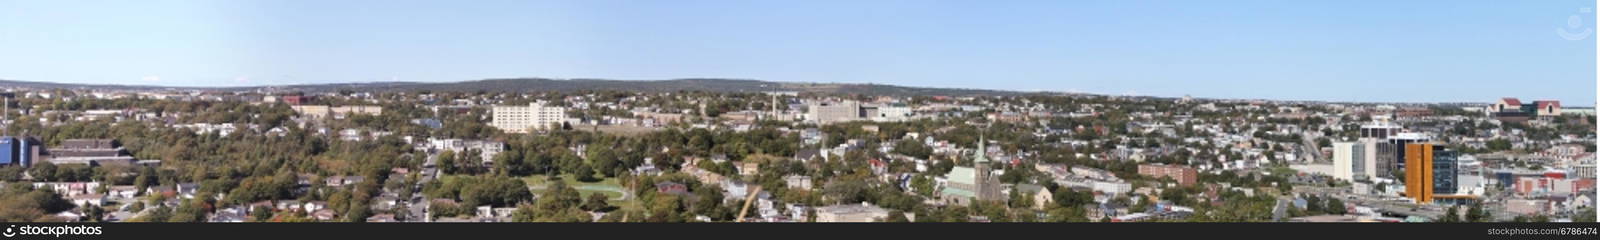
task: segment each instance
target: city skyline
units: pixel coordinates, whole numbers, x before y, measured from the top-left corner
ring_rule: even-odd
[[[1507,4],[1469,2],[1212,4],[1179,2],[1105,3],[1016,2],[1005,4],[940,2],[830,2],[813,4],[701,2],[678,3],[626,2],[490,2],[468,5],[415,2],[178,2],[151,3],[7,2],[0,10],[0,51],[16,57],[0,59],[0,79],[68,83],[214,87],[363,82],[447,82],[524,77],[630,79],[646,80],[709,77],[791,82],[868,83],[908,86],[1219,98],[1377,102],[1485,102],[1502,97],[1561,100],[1573,106],[1593,105],[1595,71],[1593,2],[1565,1]]]

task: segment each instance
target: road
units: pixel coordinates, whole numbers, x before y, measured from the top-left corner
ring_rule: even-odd
[[[1302,151],[1301,158],[1306,162],[1316,163],[1321,162],[1322,158],[1320,154],[1320,147],[1318,147],[1315,140],[1319,137],[1320,134],[1313,134],[1313,132],[1307,131],[1302,133],[1302,140],[1301,147]]]
[[[1408,199],[1399,197],[1383,198],[1378,196],[1361,194],[1353,194],[1344,188],[1313,186],[1297,186],[1293,187],[1295,193],[1309,193],[1336,197],[1346,202],[1374,208],[1378,211],[1396,215],[1425,217],[1431,219],[1436,219],[1444,215],[1447,206],[1431,204],[1417,204]],[[1496,221],[1510,221],[1516,214],[1504,211],[1503,207],[1492,204],[1485,204],[1486,209]]]
[[[1284,220],[1287,215],[1288,204],[1291,202],[1288,198],[1278,198],[1273,210],[1273,222],[1280,222]]]
[[[406,221],[419,222],[427,219],[427,210],[431,200],[421,193],[422,189],[425,184],[437,179],[439,173],[436,166],[438,155],[435,153],[430,153],[426,158],[421,172],[421,176],[416,184],[413,188],[413,198],[409,200],[408,208],[410,213]]]

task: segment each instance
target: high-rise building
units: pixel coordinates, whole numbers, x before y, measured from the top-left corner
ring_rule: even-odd
[[[1332,144],[1333,150],[1332,158],[1333,162],[1333,178],[1348,181],[1354,180],[1354,174],[1358,156],[1363,155],[1355,142],[1335,142]]]
[[[1402,161],[1403,157],[1398,155],[1401,151],[1402,146],[1398,146],[1392,143],[1385,141],[1377,143],[1376,171],[1379,177],[1393,179],[1397,177],[1396,172],[1402,170],[1394,168],[1399,165],[1397,162]]]
[[[1338,179],[1349,180],[1369,179],[1380,176],[1377,162],[1379,161],[1379,147],[1380,143],[1378,139],[1370,138],[1362,138],[1358,140],[1350,142],[1337,142],[1333,143],[1333,156],[1334,168],[1333,177]]]
[[[1406,153],[1405,157],[1406,167],[1404,184],[1406,192],[1406,196],[1419,203],[1426,203],[1433,202],[1435,194],[1454,194],[1457,190],[1457,154],[1453,151],[1440,146],[1429,143],[1412,143],[1405,145]]]
[[[1426,142],[1431,140],[1431,137],[1423,133],[1409,132],[1404,132],[1391,136],[1380,143],[1378,143],[1377,172],[1381,177],[1390,178],[1395,178],[1394,173],[1398,171],[1402,171],[1406,169],[1406,144]]]
[[[1360,129],[1362,138],[1369,138],[1384,139],[1397,134],[1401,132],[1402,128],[1400,125],[1391,122],[1387,120],[1387,117],[1379,117],[1374,119],[1374,122],[1362,125]]]
[[[1353,169],[1352,174],[1354,179],[1370,179],[1380,176],[1378,165],[1378,145],[1380,141],[1374,138],[1362,138],[1355,142],[1356,151],[1354,151],[1355,159],[1353,162]]]
[[[526,133],[531,129],[548,129],[558,123],[564,123],[566,118],[566,108],[546,106],[541,102],[535,102],[525,106],[494,106],[492,109],[492,119],[490,125],[505,132],[512,133]]]
[[[1417,132],[1403,132],[1392,136],[1386,140],[1395,145],[1398,151],[1396,155],[1398,159],[1403,159],[1406,155],[1406,151],[1409,151],[1404,146],[1408,144],[1417,143],[1424,143],[1432,140],[1430,136],[1426,134]],[[1403,160],[1395,161],[1396,166],[1393,169],[1406,169],[1406,162]]]

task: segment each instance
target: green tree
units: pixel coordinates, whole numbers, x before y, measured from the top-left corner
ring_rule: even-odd
[[[1056,191],[1052,193],[1054,202],[1059,206],[1065,208],[1072,208],[1077,209],[1082,208],[1083,205],[1093,202],[1093,196],[1089,193],[1076,191],[1066,187],[1058,187]]]
[[[1482,208],[1482,204],[1475,202],[1469,207],[1468,211],[1465,216],[1465,222],[1487,222],[1491,220],[1489,214],[1486,210]]]
[[[273,213],[271,209],[265,206],[255,206],[251,211],[251,217],[254,222],[266,222],[272,219]]]
[[[595,153],[590,155],[589,160],[593,164],[593,169],[607,177],[615,177],[622,165],[614,149],[608,149],[600,148],[600,150],[590,150]]]
[[[1088,222],[1089,220],[1085,211],[1081,206],[1074,206],[1070,207],[1064,206],[1057,207],[1047,210],[1048,215],[1047,222]]]
[[[596,192],[589,195],[584,204],[582,209],[588,211],[604,212],[611,210],[611,206],[607,202],[608,198],[606,195],[599,192]]]
[[[888,213],[887,219],[884,220],[884,222],[903,223],[911,221],[905,217],[904,211],[897,210],[893,210]]]
[[[920,159],[928,159],[932,153],[932,149],[921,142],[913,139],[897,141],[894,146],[893,152],[899,154],[909,156]]]
[[[912,179],[911,186],[915,192],[925,197],[930,197],[934,196],[935,186],[933,180],[926,176],[922,175],[918,175]]]
[[[1578,214],[1573,218],[1573,222],[1588,223],[1593,223],[1597,221],[1596,216],[1596,210],[1592,207],[1583,208],[1578,210]]]
[[[454,174],[459,172],[456,161],[456,155],[454,151],[447,150],[438,154],[436,159],[437,163],[437,168],[444,174]]]
[[[594,170],[587,164],[579,164],[576,169],[577,170],[572,171],[575,176],[576,180],[583,182],[596,182],[601,180],[600,178],[596,178]]]
[[[1451,206],[1446,210],[1445,214],[1435,221],[1437,222],[1446,223],[1452,223],[1461,222],[1461,219],[1458,213],[1457,214],[1458,208],[1455,206]]]
[[[96,206],[90,205],[85,213],[88,221],[95,222],[102,222],[104,218],[105,214],[105,209],[100,206]]]
[[[1345,205],[1343,201],[1337,198],[1327,198],[1327,205],[1326,209],[1329,214],[1333,214],[1340,215],[1346,214],[1348,210]]]
[[[1493,139],[1485,142],[1487,148],[1492,151],[1503,151],[1510,150],[1513,146],[1510,140],[1502,138]]]

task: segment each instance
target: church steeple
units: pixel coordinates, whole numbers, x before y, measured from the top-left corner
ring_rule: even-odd
[[[984,137],[980,135],[980,138],[974,158],[974,162],[979,163],[988,162],[988,159],[986,157],[986,141]]]
[[[975,200],[986,201],[1001,200],[999,189],[990,169],[990,163],[987,154],[986,139],[981,135],[977,147],[977,151],[974,156],[974,190]]]

